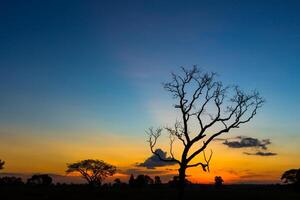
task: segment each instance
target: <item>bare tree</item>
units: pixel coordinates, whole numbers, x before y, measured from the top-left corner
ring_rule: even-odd
[[[189,70],[182,67],[180,75],[172,73],[172,81],[163,84],[165,90],[171,93],[172,97],[176,100],[175,109],[179,109],[180,119],[175,122],[173,127],[168,127],[155,129],[151,128],[147,131],[151,152],[157,156],[161,160],[167,162],[176,162],[179,166],[179,181],[180,191],[179,198],[182,198],[183,194],[187,169],[193,167],[201,166],[204,171],[209,171],[209,163],[212,157],[212,150],[209,156],[206,157],[205,150],[210,142],[216,137],[233,129],[238,128],[242,125],[250,121],[256,114],[258,109],[263,105],[264,101],[257,91],[246,93],[236,86],[225,86],[219,81],[215,81],[216,73],[207,73],[200,71],[195,65]],[[156,143],[164,130],[169,134],[170,144],[169,152],[171,157],[168,159],[162,157],[156,151]],[[174,143],[178,141],[183,146],[180,158],[176,158],[174,152]],[[194,161],[200,153],[203,153],[204,161]],[[191,124],[197,124],[196,130],[192,131]]]
[[[114,175],[116,171],[116,167],[105,162],[101,160],[95,160],[90,159],[86,160],[83,160],[75,163],[69,164],[67,164],[67,168],[66,173],[79,172],[83,177],[83,178],[87,180],[90,185],[96,186],[100,186],[102,182],[106,177]]]

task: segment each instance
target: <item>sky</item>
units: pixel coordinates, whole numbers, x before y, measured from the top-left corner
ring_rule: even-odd
[[[162,82],[169,81],[171,72],[179,72],[179,66],[189,67],[196,65],[204,71],[218,73],[218,79],[227,84],[236,84],[246,90],[257,89],[267,101],[253,121],[221,138],[230,138],[241,143],[241,136],[255,138],[260,142],[265,139],[269,139],[268,149],[276,154],[271,156],[249,155],[245,154],[250,148],[233,148],[221,140],[213,142],[210,147],[214,150],[210,173],[205,173],[199,168],[188,170],[189,178],[195,182],[213,182],[213,177],[220,174],[227,183],[279,183],[281,174],[286,170],[299,167],[300,161],[299,105],[300,67],[300,24],[300,1],[175,1],[160,0],[144,1],[125,0],[121,1],[55,1],[10,1],[0,0],[0,159],[5,160],[6,164],[2,173],[47,173],[64,175],[67,163],[89,158],[101,159],[119,167],[118,175],[126,179],[128,174],[135,173],[160,174],[167,180],[176,173],[176,166],[166,166],[148,169],[137,164],[142,163],[151,155],[145,131],[147,128],[174,124],[176,117],[171,96],[162,87]]]

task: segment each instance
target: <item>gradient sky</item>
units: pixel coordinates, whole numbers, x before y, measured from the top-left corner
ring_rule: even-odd
[[[171,98],[161,87],[162,81],[168,81],[170,72],[176,72],[180,66],[191,66],[195,64],[207,71],[214,71],[220,74],[218,78],[228,84],[237,84],[246,89],[258,89],[267,101],[254,120],[247,125],[230,133],[232,137],[242,135],[262,139],[270,138],[272,142],[269,149],[279,155],[267,157],[251,156],[243,154],[243,149],[231,149],[219,142],[212,144],[214,155],[210,174],[205,174],[199,167],[188,172],[192,180],[199,182],[212,182],[215,175],[222,175],[227,182],[278,182],[282,172],[291,168],[298,168],[300,163],[300,127],[299,123],[300,99],[299,87],[300,83],[300,1],[174,1],[132,1],[6,1],[0,0],[0,158],[6,161],[6,168],[2,172],[25,173],[42,172],[63,174],[67,163],[87,158],[102,159],[120,167],[120,174],[138,170],[134,163],[141,162],[151,155],[146,140],[145,128],[173,123],[174,115]],[[167,173],[156,171],[162,175]]]

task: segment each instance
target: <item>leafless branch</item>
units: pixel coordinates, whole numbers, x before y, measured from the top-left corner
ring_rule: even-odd
[[[174,127],[174,129],[169,127],[164,128],[169,132],[169,134],[177,137],[177,139],[178,139],[182,142],[184,146],[186,146],[186,142],[183,138],[183,130],[182,126],[180,122],[176,121]]]
[[[156,152],[156,149],[154,149],[157,142],[157,139],[161,136],[162,128],[157,128],[155,131],[153,128],[149,128],[149,130],[145,132],[148,134],[149,138],[148,140],[150,147],[151,152],[155,155],[161,160],[167,162],[175,162],[179,164],[180,164],[180,161],[174,158],[173,152],[172,152],[172,148],[174,140],[170,142],[170,146],[171,148],[170,150],[172,158],[171,159],[167,159],[163,158],[160,154]]]

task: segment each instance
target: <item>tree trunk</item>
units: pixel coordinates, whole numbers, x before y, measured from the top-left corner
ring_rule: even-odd
[[[178,200],[182,200],[184,196],[185,183],[186,171],[186,166],[182,165],[181,167],[180,165],[179,173],[178,188]]]

